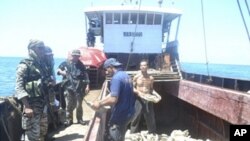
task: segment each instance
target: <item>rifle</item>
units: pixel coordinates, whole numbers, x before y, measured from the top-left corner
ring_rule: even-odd
[[[78,87],[79,89],[80,84],[80,80],[74,80],[73,76],[72,75],[67,69],[65,66],[66,74],[66,82],[64,83],[68,83],[65,85],[68,85],[67,89],[75,93],[75,94],[79,94]]]
[[[54,112],[53,108],[50,103],[51,102],[50,95],[52,95],[53,94],[54,96],[54,90],[52,85],[49,85],[49,83],[55,81],[50,78],[50,79],[43,78],[41,84],[41,92],[44,98],[46,104],[48,108],[48,114],[52,120],[52,123],[55,130],[57,127],[56,120],[54,116]]]

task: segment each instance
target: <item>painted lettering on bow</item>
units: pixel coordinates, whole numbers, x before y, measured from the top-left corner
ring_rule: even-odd
[[[132,37],[130,36],[135,37],[142,37],[143,33],[142,35],[142,32],[123,32],[123,36],[126,37]]]

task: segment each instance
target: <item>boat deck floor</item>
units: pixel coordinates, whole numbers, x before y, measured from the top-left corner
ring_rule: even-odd
[[[76,114],[75,109],[73,113],[74,115],[73,123],[72,125],[65,128],[66,127],[62,127],[60,128],[56,131],[50,134],[53,134],[49,136],[52,136],[55,140],[53,141],[82,141],[84,138],[86,132],[88,128],[88,125],[83,125],[75,123],[77,122],[76,118]],[[94,114],[94,112],[91,108],[87,106],[85,102],[84,101],[82,105],[83,107],[83,120],[85,121],[89,121],[93,118]],[[98,89],[94,90],[90,90],[89,94],[86,95],[85,98],[88,101],[93,101],[97,99],[101,91],[101,89]]]

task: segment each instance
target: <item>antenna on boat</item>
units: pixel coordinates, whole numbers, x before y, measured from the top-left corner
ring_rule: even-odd
[[[163,2],[163,0],[158,0],[159,7],[161,7]]]
[[[127,0],[122,0],[124,1],[120,4],[122,5],[126,5],[127,4]],[[129,5],[132,5],[133,4],[133,0],[130,0],[129,3]],[[138,5],[138,0],[136,0],[135,3],[135,5]]]
[[[92,8],[93,4],[93,0],[91,0],[91,4],[90,2]]]

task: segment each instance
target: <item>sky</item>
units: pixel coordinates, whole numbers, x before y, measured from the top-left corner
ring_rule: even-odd
[[[113,0],[0,0],[0,56],[21,57],[27,57],[27,46],[30,39],[39,39],[44,41],[44,43],[52,48],[56,58],[66,58],[68,51],[87,44],[86,43],[85,18],[84,13],[84,9],[90,6],[111,5],[119,5],[123,2],[129,3],[129,0],[125,1]],[[179,41],[179,46],[180,62],[186,62],[202,63],[233,64],[250,65],[250,44],[237,3],[237,0],[203,0],[206,42],[205,45],[202,19],[201,0],[164,0],[162,6],[163,7],[175,7],[181,9],[183,13],[181,20],[178,39]],[[142,5],[153,6],[157,6],[157,0],[141,0]],[[250,16],[246,13],[246,5],[243,10],[248,28],[250,29]],[[250,7],[250,0],[247,0],[249,5]]]

